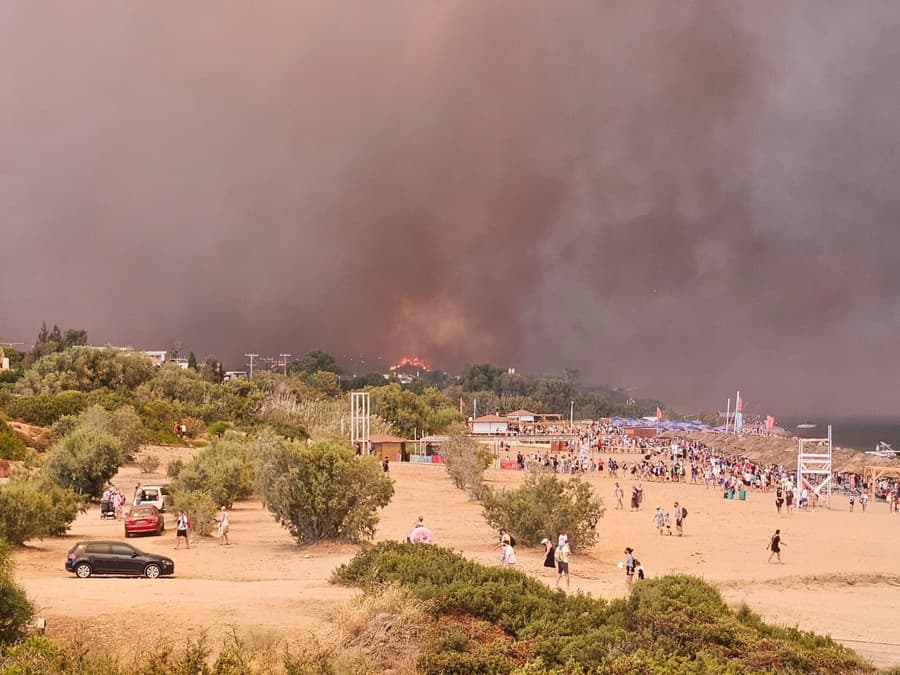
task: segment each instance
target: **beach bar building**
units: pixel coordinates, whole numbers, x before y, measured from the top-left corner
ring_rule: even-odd
[[[510,419],[497,415],[486,415],[470,420],[472,434],[479,435],[484,435],[509,434]]]
[[[408,440],[395,436],[374,434],[369,437],[370,453],[380,460],[387,459],[391,461],[402,461],[405,453],[405,445]]]

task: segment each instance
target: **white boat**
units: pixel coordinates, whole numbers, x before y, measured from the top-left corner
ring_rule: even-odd
[[[877,444],[874,451],[867,451],[865,454],[891,459],[900,458],[900,451],[894,450],[891,445],[882,441]]]
[[[802,429],[811,429],[816,427],[816,424],[806,422],[801,424],[800,424],[795,428]]]

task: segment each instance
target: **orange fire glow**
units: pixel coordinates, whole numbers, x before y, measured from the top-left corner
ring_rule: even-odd
[[[405,366],[411,366],[425,370],[429,370],[431,369],[429,365],[417,356],[413,357],[403,356],[398,363],[390,366],[390,370],[393,371]]]

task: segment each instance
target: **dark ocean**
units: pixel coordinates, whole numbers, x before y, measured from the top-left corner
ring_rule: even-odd
[[[870,419],[835,420],[819,419],[788,419],[778,422],[780,426],[785,426],[792,435],[807,438],[823,438],[827,436],[827,425],[832,424],[833,444],[837,447],[843,447],[867,451],[874,450],[877,443],[883,441],[889,444],[896,450],[900,450],[900,420]],[[807,423],[817,424],[814,429],[797,429],[795,425]]]

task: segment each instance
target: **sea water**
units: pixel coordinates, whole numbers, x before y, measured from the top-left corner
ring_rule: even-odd
[[[867,451],[875,450],[875,446],[882,441],[888,443],[896,450],[900,451],[900,420],[894,419],[795,419],[785,420],[784,425],[790,434],[803,438],[825,438],[827,434],[827,425],[832,424],[832,436],[834,446]],[[816,424],[815,428],[807,429],[798,429],[796,425],[804,423]]]

